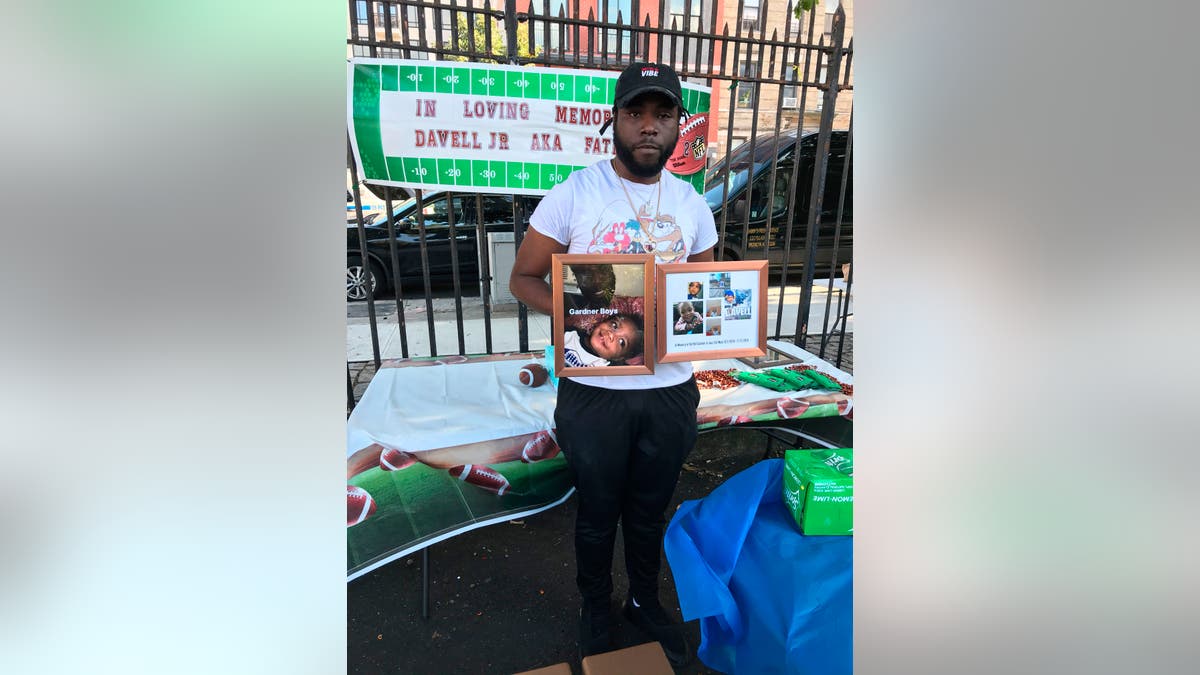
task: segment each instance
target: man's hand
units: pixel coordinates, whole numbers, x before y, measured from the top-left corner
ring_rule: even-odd
[[[532,228],[528,228],[516,257],[509,282],[509,288],[513,295],[528,306],[536,311],[549,315],[553,311],[552,289],[545,279],[551,268],[551,256],[556,253],[564,253],[568,250],[566,246]]]

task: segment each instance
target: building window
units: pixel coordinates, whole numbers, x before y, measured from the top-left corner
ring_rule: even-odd
[[[665,18],[664,27],[670,28],[673,24],[679,30],[694,32],[700,32],[702,28],[703,6],[702,0],[670,0],[668,8],[668,14]]]
[[[532,32],[533,47],[541,50],[542,55],[559,51],[560,43],[564,53],[571,49],[571,30],[552,20],[549,24],[549,44],[546,44],[545,36],[540,28]],[[567,0],[551,0],[549,4],[549,13],[546,18],[557,19],[560,13],[569,18],[569,9],[567,5]],[[540,15],[542,7],[539,1],[537,8]],[[627,14],[623,14],[623,18],[628,22]],[[610,40],[615,40],[615,34]]]
[[[755,30],[761,32],[761,26],[759,10],[759,0],[744,0],[741,26],[743,31]]]
[[[390,23],[392,27],[399,27],[397,7],[390,5],[386,5],[380,2],[376,7],[375,23],[378,28],[384,28]]]
[[[782,86],[780,94],[783,100],[782,104],[783,108],[794,108],[798,106],[797,95],[797,85],[795,84],[798,80],[797,69],[789,65],[785,67],[785,79],[790,83]]]
[[[620,45],[617,39],[618,32],[615,28],[606,30],[608,52],[614,54],[629,55],[631,51],[631,34],[629,28],[640,23],[631,17],[632,13],[631,0],[604,0],[602,7],[601,21],[609,23],[618,23],[618,13],[625,27],[621,32]]]
[[[356,12],[356,20],[358,25],[367,25],[370,14],[366,0],[358,0],[355,2]]]
[[[804,28],[804,24],[802,20],[794,14],[787,16],[786,36],[790,38],[800,37]]]
[[[757,66],[753,64],[742,63],[739,67],[739,81],[737,89],[736,104],[738,108],[752,108],[756,106],[755,87],[755,83],[748,81],[757,76]]]

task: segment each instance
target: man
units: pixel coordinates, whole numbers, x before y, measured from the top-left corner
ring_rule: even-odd
[[[577,583],[581,593],[580,648],[582,657],[611,649],[611,569],[617,526],[621,522],[630,592],[624,603],[623,616],[661,645],[675,666],[685,665],[692,656],[679,623],[667,615],[658,598],[664,513],[671,500],[682,464],[697,438],[696,410],[700,399],[690,362],[657,364],[653,375],[572,377],[560,379],[555,417],[558,438],[577,491],[578,509],[575,532]],[[612,119],[599,128],[601,134],[613,124],[615,157],[575,172],[543,198],[533,214],[510,277],[510,291],[532,309],[550,314],[553,305],[550,286],[545,280],[554,253],[655,253],[657,263],[712,261],[718,237],[710,209],[692,186],[662,170],[677,143],[680,119],[685,118],[678,75],[667,65],[636,63],[623,70],[616,84]]]

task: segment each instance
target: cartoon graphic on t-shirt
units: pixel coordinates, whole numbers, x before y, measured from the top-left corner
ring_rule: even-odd
[[[601,234],[600,228],[597,228],[597,236],[589,247],[588,252],[608,254],[615,253],[644,253],[640,244],[641,234],[641,225],[636,221],[630,220],[625,222],[612,223],[608,230]]]
[[[686,248],[682,239],[682,233],[673,216],[669,214],[659,214],[657,221],[649,230],[646,235],[649,244],[646,248],[651,252],[655,253],[661,263],[674,263],[686,254]]]
[[[616,202],[604,210],[592,230],[593,238],[587,249],[587,253],[610,254],[635,254],[653,252],[661,263],[671,263],[683,258],[687,253],[680,228],[671,214],[658,213],[657,218],[644,206],[639,211],[636,219],[614,220],[613,215],[620,217],[620,202]]]

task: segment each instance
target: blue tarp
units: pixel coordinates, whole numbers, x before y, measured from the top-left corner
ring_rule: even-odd
[[[672,569],[684,620],[700,619],[702,640],[697,655],[706,666],[730,675],[776,673],[831,675],[852,672],[852,536],[802,536],[782,497],[783,459],[762,461],[730,478],[704,499],[685,501],[671,520],[665,536],[665,550]]]

